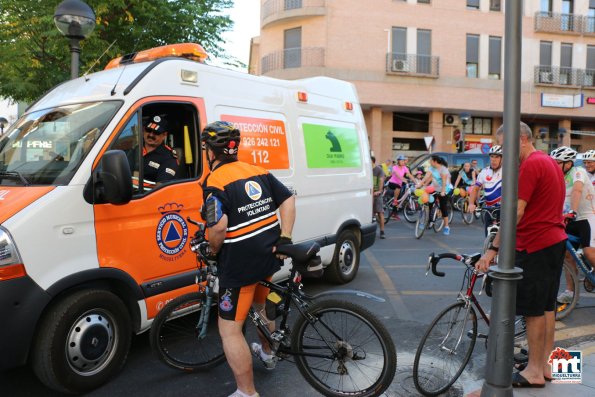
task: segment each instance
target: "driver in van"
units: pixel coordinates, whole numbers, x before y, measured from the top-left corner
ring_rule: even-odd
[[[178,160],[175,151],[164,143],[168,134],[168,124],[166,120],[160,116],[154,115],[144,128],[143,160],[144,168],[144,182],[146,187],[153,187],[157,184],[169,181],[175,178],[178,168]]]

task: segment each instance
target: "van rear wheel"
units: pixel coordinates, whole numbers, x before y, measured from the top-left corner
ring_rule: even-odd
[[[358,271],[360,260],[360,250],[359,241],[355,233],[351,230],[344,230],[338,237],[335,250],[331,264],[325,269],[325,276],[328,281],[339,284],[348,283],[354,279]]]
[[[39,332],[32,353],[32,367],[40,381],[50,388],[65,393],[80,393],[97,388],[106,382],[123,367],[129,350],[132,335],[130,316],[123,302],[113,293],[102,290],[87,290],[77,292],[64,298],[47,311],[39,327]]]

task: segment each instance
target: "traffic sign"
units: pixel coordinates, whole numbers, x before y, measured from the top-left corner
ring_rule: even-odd
[[[453,137],[455,142],[456,142],[460,141],[461,137],[461,131],[458,129],[457,128],[454,132],[454,136]]]

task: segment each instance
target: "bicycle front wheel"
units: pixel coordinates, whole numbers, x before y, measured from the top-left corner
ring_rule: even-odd
[[[427,205],[423,205],[419,211],[415,227],[415,235],[416,239],[420,239],[423,235],[429,221],[429,208]]]
[[[378,396],[389,387],[395,375],[397,358],[394,344],[387,329],[374,315],[362,307],[349,302],[336,300],[325,300],[316,303],[308,309],[308,316],[312,316],[313,321],[302,315],[296,322],[292,332],[292,349],[296,354],[296,364],[300,372],[309,384],[324,396]]]
[[[427,396],[437,396],[451,387],[463,371],[471,356],[477,336],[477,318],[473,307],[466,308],[465,302],[461,301],[446,308],[436,317],[422,338],[415,356],[413,370],[413,378],[415,386],[419,392]]]
[[[580,292],[579,283],[579,279],[576,267],[572,265],[565,260],[563,266],[563,270],[560,279],[560,284],[556,304],[556,320],[560,320],[566,317],[575,307],[579,299]],[[570,291],[574,291],[571,294]]]
[[[433,215],[433,228],[436,233],[440,232],[443,229],[444,225],[444,218],[439,208],[436,208]]]
[[[210,369],[223,362],[225,358],[222,342],[217,329],[217,307],[213,306],[210,311],[205,335],[200,335],[201,331],[198,326],[201,313],[205,306],[205,294],[196,292],[183,295],[169,302],[158,314],[155,318],[151,328],[150,337],[151,347],[161,361],[170,367],[188,372]]]
[[[410,196],[407,201],[405,205],[403,210],[403,214],[407,222],[411,223],[415,223],[417,221],[419,210],[419,206],[417,205],[413,196]]]
[[[465,224],[471,224],[475,218],[473,213],[468,212],[468,200],[465,198],[461,198],[458,200],[462,203],[460,203],[462,219]]]

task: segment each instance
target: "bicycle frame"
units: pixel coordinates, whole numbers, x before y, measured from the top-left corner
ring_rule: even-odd
[[[593,266],[589,263],[585,255],[580,255],[574,247],[574,244],[579,245],[581,240],[576,236],[568,234],[568,239],[566,242],[566,248],[573,258],[575,262],[581,270],[585,277],[593,284],[595,284],[595,275],[593,272]]]

